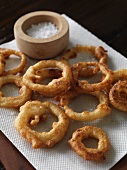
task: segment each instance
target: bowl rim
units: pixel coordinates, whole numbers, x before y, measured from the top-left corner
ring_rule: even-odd
[[[34,11],[36,12],[32,12],[24,15],[18,19],[14,25],[14,33],[15,37],[17,36],[21,39],[27,42],[34,43],[46,43],[50,42],[55,41],[61,38],[67,33],[69,29],[69,25],[66,19],[61,15],[55,12],[49,11]],[[59,32],[56,34],[48,38],[35,38],[31,37],[24,32],[22,28],[23,24],[30,18],[37,16],[41,16],[39,15],[53,17],[59,21],[57,22],[60,22],[62,26]]]

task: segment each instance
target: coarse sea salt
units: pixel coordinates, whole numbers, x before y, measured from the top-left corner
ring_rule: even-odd
[[[48,38],[58,33],[58,27],[56,26],[51,22],[40,22],[42,23],[38,23],[37,25],[32,24],[30,28],[27,30],[26,31],[27,35],[34,38]]]

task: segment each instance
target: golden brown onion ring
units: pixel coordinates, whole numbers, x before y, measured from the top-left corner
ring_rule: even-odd
[[[52,147],[64,137],[67,130],[68,129],[69,121],[68,117],[65,115],[63,110],[58,106],[50,102],[45,102],[43,103],[39,101],[28,101],[21,107],[20,108],[20,112],[15,121],[14,125],[17,130],[18,130],[22,137],[26,138],[32,145],[33,148],[39,148],[48,147]],[[48,132],[38,132],[30,128],[30,124],[34,125],[38,123],[42,117],[43,120],[43,116],[45,120],[46,113],[46,109],[47,110],[55,116],[58,117],[58,122],[54,122],[52,126],[52,129]],[[31,124],[31,120],[36,122]]]
[[[17,67],[6,71],[4,70],[0,75],[6,75],[13,74],[14,75],[23,71],[26,65],[27,60],[25,55],[21,52],[15,50],[9,49],[0,49],[0,54],[2,54],[4,58],[3,61],[4,59],[4,68],[5,66],[6,60],[9,56],[13,54],[13,55],[17,55],[16,56],[21,58],[21,62]]]
[[[104,48],[100,46],[99,47],[91,46],[76,45],[75,47],[69,49],[65,52],[66,53],[62,55],[61,60],[64,61],[68,62],[70,60],[68,59],[75,58],[79,52],[91,52],[98,61],[100,63],[105,63],[107,62],[107,58],[108,58],[107,54]],[[85,67],[85,71],[82,67],[82,69],[80,69],[80,76],[87,77],[97,73],[99,71],[99,67],[96,65],[93,66],[96,68],[91,68],[90,65],[86,65]]]
[[[15,83],[17,87],[21,88],[20,89],[19,91],[20,95],[19,96],[11,97],[4,97],[4,95],[1,91],[0,94],[0,106],[10,108],[16,108],[21,106],[22,105],[31,98],[32,92],[32,91],[28,89],[25,85],[23,85],[22,81],[22,77],[13,75],[6,75],[8,76],[4,76],[0,77],[0,88],[5,84],[11,83]]]
[[[113,79],[113,71],[110,70],[107,66],[107,65],[99,63],[98,65],[99,65],[100,70],[104,76],[105,76],[101,82],[92,84],[88,83],[88,81],[86,80],[78,80],[78,85],[84,90],[88,92],[93,92],[97,90],[97,91],[104,90],[102,89],[106,88],[112,83]]]
[[[119,110],[127,112],[127,96],[126,98],[127,94],[127,80],[123,80],[125,81],[118,81],[118,82],[114,84],[109,93],[109,98],[110,102],[113,106]]]
[[[113,71],[113,77],[112,86],[109,90],[109,98],[110,102],[114,107],[118,109],[126,112],[127,110],[127,100],[126,96],[127,92],[126,87],[127,89],[127,69],[121,69],[119,70]]]
[[[90,92],[85,92],[81,89],[77,87],[73,88],[75,89],[71,89],[69,90],[65,93],[60,96],[58,96],[55,98],[59,101],[60,99],[60,105],[64,107],[65,113],[69,118],[74,120],[81,121],[92,121],[97,119],[102,118],[110,114],[111,112],[111,110],[109,106],[108,107],[109,102],[108,97],[105,93],[100,91]],[[80,113],[75,112],[75,111],[68,106],[72,99],[76,97],[81,94],[89,94],[94,96],[99,99],[99,104],[95,110],[91,112],[87,111],[84,111]],[[85,102],[84,103],[85,105]]]
[[[78,129],[73,133],[72,137],[68,142],[73,150],[80,156],[82,156],[84,159],[89,160],[101,161],[105,159],[105,154],[108,149],[109,149],[110,145],[109,139],[108,138],[104,131],[100,128],[92,126],[85,126],[83,127]],[[87,148],[82,142],[83,139],[91,138],[89,137],[95,138],[99,140],[98,143],[98,147],[96,148]]]
[[[77,82],[79,77],[84,77],[82,78],[88,77],[94,75],[100,70],[99,67],[99,63],[97,62],[79,62],[77,63],[72,65],[71,69],[74,81],[75,81]]]
[[[69,49],[65,52],[66,53],[62,55],[61,60],[67,61],[71,58],[75,58],[77,55],[77,53],[82,52],[92,52],[92,53],[99,62],[100,63],[106,63],[107,61],[108,56],[106,52],[107,52],[103,47],[99,46],[100,47],[90,46],[77,45],[74,47]]]
[[[48,97],[53,97],[65,91],[70,87],[72,80],[72,74],[69,66],[63,62],[62,61],[52,60],[43,60],[32,66],[30,66],[23,77],[23,80],[24,84],[32,90],[37,91],[41,94]],[[44,85],[36,83],[38,78],[38,80],[42,79],[41,74],[40,76],[36,74],[39,70],[45,69],[49,68],[51,69],[54,68],[61,69],[62,71],[62,75],[61,77],[57,79],[53,79],[48,85]]]

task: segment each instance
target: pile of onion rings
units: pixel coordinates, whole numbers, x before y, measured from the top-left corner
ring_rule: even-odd
[[[15,83],[19,87],[21,87],[20,92],[20,96],[16,97],[5,97],[1,91],[0,94],[0,106],[2,107],[19,108],[19,113],[14,123],[15,127],[19,133],[31,143],[33,148],[53,147],[58,142],[63,139],[68,129],[69,123],[69,119],[77,121],[92,121],[103,118],[106,116],[111,114],[111,109],[108,104],[112,104],[116,108],[123,111],[127,112],[127,97],[123,94],[127,93],[127,69],[123,69],[115,71],[112,71],[107,65],[108,55],[106,50],[102,47],[88,46],[78,45],[67,50],[61,57],[60,60],[43,60],[38,62],[34,65],[30,66],[23,75],[23,77],[16,76],[16,74],[21,72],[24,70],[26,63],[26,56],[22,53],[14,50],[8,49],[0,49],[0,87],[6,83]],[[74,151],[79,155],[83,157],[87,160],[93,160],[97,161],[106,159],[104,155],[109,148],[110,143],[106,134],[100,128],[91,126],[86,126],[78,129],[73,133],[72,138],[68,142]],[[69,104],[73,98],[81,94],[89,94],[94,96],[99,99],[99,103],[97,107],[93,112],[83,111],[81,113],[77,113],[69,107]],[[51,131],[47,132],[43,132],[39,133],[31,129],[31,126],[35,126],[40,120],[44,121],[46,118],[46,110],[51,111],[49,112],[58,117],[58,122],[53,123]],[[91,52],[97,61],[91,62],[81,61],[72,65],[72,67],[69,63],[69,59],[77,57],[79,52]],[[19,66],[11,70],[6,71],[5,69],[6,59],[12,54],[13,54],[21,58],[21,62]],[[91,148],[87,148],[81,141],[85,138],[89,138],[90,137],[99,139],[98,147],[95,149]],[[47,97],[52,98],[52,102],[46,102],[48,101],[41,102],[38,100],[32,100],[32,92],[37,92],[41,94],[42,98]],[[103,75],[99,82],[91,83],[88,82],[88,78],[96,76],[100,71]],[[43,80],[47,78],[53,79],[47,84],[43,84]],[[54,104],[53,100],[57,100],[58,104]],[[82,102],[85,104],[85,101]],[[82,78],[83,80],[79,79]]]
[[[26,87],[23,83],[22,78],[22,76],[16,76],[16,74],[23,72],[24,69],[26,65],[27,61],[26,56],[21,52],[14,50],[10,49],[0,48],[0,89],[4,84],[8,84],[13,83],[18,87],[20,88],[19,93],[21,95],[14,97],[5,97],[3,93],[1,91],[0,94],[0,105],[1,107],[14,108],[18,108],[23,105],[26,101],[30,100],[32,96],[32,91]],[[21,63],[16,67],[10,70],[5,70],[6,61],[11,55],[15,55],[13,57],[17,56],[17,57],[21,58]],[[11,63],[10,64],[11,66]]]

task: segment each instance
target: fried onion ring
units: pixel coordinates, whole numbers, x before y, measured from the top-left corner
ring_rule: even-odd
[[[24,69],[26,65],[27,60],[25,55],[21,52],[15,50],[9,49],[0,49],[0,54],[4,56],[2,58],[3,64],[4,62],[3,68],[5,68],[6,59],[11,55],[14,54],[12,55],[16,55],[16,56],[21,58],[21,62],[17,67],[6,71],[3,69],[1,70],[3,70],[0,75],[10,75],[11,74],[16,75],[18,73],[22,72]],[[0,66],[2,64],[0,59]]]
[[[103,47],[99,46],[100,47],[90,46],[77,45],[74,47],[69,49],[65,52],[66,53],[62,55],[61,60],[63,60],[67,61],[71,58],[75,58],[77,55],[77,53],[82,52],[92,52],[95,56],[95,57],[99,62],[100,63],[106,63],[107,61],[108,56],[106,52],[107,52]]]
[[[105,154],[108,149],[109,149],[110,145],[109,139],[108,138],[104,131],[100,128],[99,128],[92,126],[87,126],[80,128],[76,130],[73,134],[71,139],[68,142],[71,147],[78,155],[83,157],[83,158],[87,160],[91,160],[100,161],[105,160]],[[98,143],[98,147],[96,148],[87,148],[82,142],[83,139],[91,138],[89,137],[95,138],[99,140]]]
[[[69,118],[74,120],[81,121],[91,121],[101,118],[105,117],[105,116],[110,114],[111,113],[111,109],[108,105],[109,103],[108,96],[104,93],[100,91],[90,92],[85,92],[81,89],[77,87],[73,88],[75,89],[71,89],[67,91],[67,92],[60,96],[59,95],[59,99],[58,99],[58,95],[57,97],[57,101],[58,100],[60,100],[60,105],[64,107],[65,113]],[[98,98],[100,103],[99,104],[95,110],[91,112],[85,111],[84,111],[80,113],[78,113],[74,111],[68,106],[72,99],[76,97],[81,94],[89,94],[94,96]]]
[[[78,82],[77,81],[79,77],[85,77],[83,78],[91,76],[95,74],[99,71],[99,66],[98,62],[79,62],[77,63],[72,65],[71,69],[74,81]]]
[[[113,77],[112,86],[109,90],[109,98],[110,102],[113,106],[119,110],[126,112],[127,110],[127,100],[126,96],[127,92],[126,87],[127,89],[127,69],[121,69],[119,70],[113,71]]]
[[[0,88],[5,84],[11,83],[15,83],[17,87],[21,88],[20,89],[19,91],[20,95],[15,97],[4,97],[4,95],[1,91],[0,94],[0,106],[2,107],[13,108],[17,108],[24,104],[27,101],[31,98],[32,92],[32,91],[28,89],[25,85],[23,85],[22,81],[22,77],[13,75],[6,75],[8,76],[4,76],[0,77]]]
[[[118,81],[118,82],[114,84],[109,93],[109,98],[110,102],[113,106],[119,110],[126,112],[127,112],[127,96],[126,98],[127,92],[127,80],[123,80],[125,81]]]
[[[113,79],[113,71],[110,70],[107,66],[107,65],[99,63],[98,66],[99,64],[100,71],[103,72],[101,73],[105,75],[104,79],[100,82],[92,84],[88,83],[88,81],[86,80],[76,80],[78,81],[78,85],[84,90],[86,91],[93,92],[97,90],[97,91],[102,90],[107,87],[112,83]]]
[[[72,80],[72,74],[69,66],[63,62],[62,61],[52,60],[43,60],[32,66],[30,66],[23,77],[23,81],[26,86],[35,91],[37,91],[41,94],[48,97],[53,97],[65,91],[70,87]],[[61,77],[57,79],[53,79],[48,85],[44,85],[36,83],[38,79],[39,80],[44,78],[36,74],[38,70],[46,69],[49,68],[57,68],[62,70],[62,77]]]
[[[18,130],[22,137],[26,138],[32,145],[32,147],[36,149],[37,148],[52,147],[64,137],[67,130],[68,129],[69,121],[68,117],[65,115],[63,110],[58,106],[50,102],[45,102],[43,103],[39,101],[28,101],[21,107],[20,108],[20,112],[15,121],[14,125],[17,130]],[[55,116],[58,117],[58,122],[54,122],[52,126],[52,129],[48,132],[39,132],[35,131],[30,128],[31,120],[31,119],[36,121],[35,122],[34,125],[40,121],[40,118],[42,118],[46,116],[46,110],[47,110]]]
[[[92,52],[92,53],[98,61],[100,63],[105,63],[107,62],[107,58],[108,58],[107,54],[104,48],[100,46],[99,47],[91,46],[87,46],[77,45],[74,47],[69,49],[65,52],[66,53],[62,55],[61,60],[64,61],[69,62],[67,61],[71,58],[75,58],[77,55],[77,53],[82,52]],[[85,68],[87,69],[83,70],[85,69],[80,69],[80,75],[84,77],[87,77],[97,73],[99,71],[99,67],[96,65],[93,66],[96,68],[91,68],[90,65],[86,65]]]

